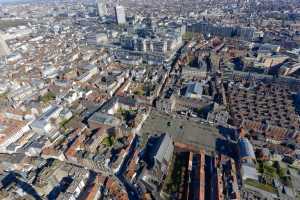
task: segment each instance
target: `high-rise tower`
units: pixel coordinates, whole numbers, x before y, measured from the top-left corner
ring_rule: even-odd
[[[118,25],[119,24],[124,24],[126,23],[126,19],[125,8],[123,6],[119,5],[118,4],[115,8],[115,13]]]
[[[0,32],[0,56],[6,56],[11,53],[10,52],[10,51],[8,46],[6,42]]]
[[[99,17],[103,17],[103,16],[107,15],[107,9],[105,0],[97,0],[98,15]]]

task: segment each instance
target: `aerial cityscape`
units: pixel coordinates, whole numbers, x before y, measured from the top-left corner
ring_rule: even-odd
[[[300,200],[300,0],[82,0],[0,0],[0,200],[7,200]]]

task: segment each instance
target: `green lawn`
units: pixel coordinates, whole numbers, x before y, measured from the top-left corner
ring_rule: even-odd
[[[264,165],[264,174],[265,174],[273,178],[277,177],[276,176],[276,169],[272,166],[268,165]]]
[[[277,192],[275,188],[270,185],[259,183],[258,181],[251,179],[246,179],[245,182],[246,185],[249,185],[259,189],[272,193],[276,194],[275,193]]]
[[[20,19],[15,19],[13,20],[0,20],[0,29],[3,28],[7,28],[14,27],[22,25],[26,25],[28,22],[28,21]]]
[[[51,91],[47,92],[44,96],[42,96],[38,99],[44,103],[48,103],[50,101],[55,99],[55,94],[52,92]]]
[[[182,39],[185,40],[191,40],[193,37],[193,33],[191,32],[187,32],[183,35]]]
[[[8,98],[7,97],[7,92],[0,94],[0,100]]]
[[[138,89],[134,91],[134,94],[138,96],[143,96],[144,95],[144,91],[142,89]]]
[[[137,111],[135,110],[125,110],[121,108],[119,108],[116,114],[118,118],[119,116],[121,119],[121,116],[123,120],[127,122],[135,118],[137,114]]]
[[[277,161],[271,162],[267,161],[258,161],[257,165],[257,169],[259,173],[260,173],[265,177],[267,177],[271,179],[277,179],[281,181],[284,185],[291,187],[292,185],[291,179],[287,172],[289,170],[285,167],[281,166],[279,162]]]
[[[111,136],[104,138],[101,143],[102,144],[110,147],[114,144],[115,140],[115,138]]]
[[[183,174],[185,170],[184,166],[185,162],[184,164],[185,159],[183,159],[183,155],[181,154],[175,154],[173,157],[171,165],[170,165],[168,174],[166,178],[164,187],[164,191],[170,195],[176,193],[180,191],[180,188],[183,180],[182,179],[182,172]]]
[[[262,161],[258,161],[257,166],[257,168],[258,172],[262,174],[271,178],[276,178],[277,176],[276,172],[277,172],[276,168],[271,164],[273,163],[269,163]]]
[[[143,133],[140,138],[140,140],[139,144],[140,148],[144,148],[148,140],[149,134],[150,133]]]
[[[61,121],[59,125],[60,125],[61,128],[67,128],[64,126],[74,118],[72,117],[69,119],[65,119]]]

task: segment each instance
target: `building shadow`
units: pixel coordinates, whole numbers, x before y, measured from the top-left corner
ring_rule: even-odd
[[[238,157],[237,154],[238,156],[237,144],[225,139],[218,138],[215,145],[216,149],[214,150],[219,153],[230,157],[237,161]]]

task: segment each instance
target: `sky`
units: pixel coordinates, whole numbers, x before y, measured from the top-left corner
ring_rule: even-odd
[[[0,0],[0,3],[12,3],[24,1],[26,0]]]

